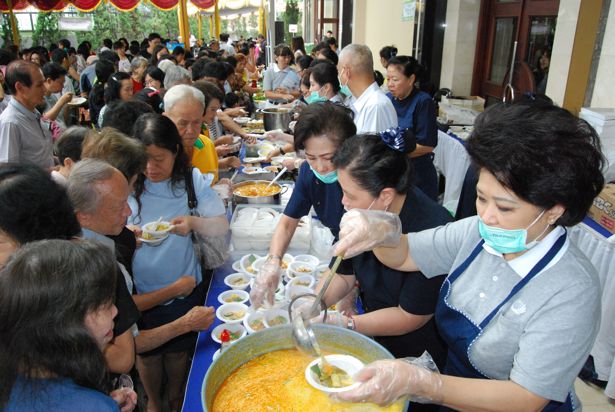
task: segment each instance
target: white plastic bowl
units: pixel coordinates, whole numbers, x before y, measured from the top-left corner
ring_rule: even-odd
[[[139,239],[142,243],[147,245],[151,247],[155,247],[158,246],[164,242],[168,237],[168,235],[165,235],[161,237],[157,237],[154,239],[145,239],[141,237]]]
[[[337,355],[329,355],[325,356],[326,361],[332,365],[341,369],[351,376],[355,376],[364,366],[363,362],[353,356],[336,354]],[[319,390],[327,393],[344,392],[355,388],[359,386],[361,382],[355,382],[351,385],[340,388],[332,388],[321,385],[318,381],[311,369],[312,366],[318,363],[321,359],[316,359],[307,366],[305,373],[305,377],[310,385]]]
[[[246,303],[249,299],[249,293],[244,290],[237,290],[233,289],[233,290],[224,291],[218,295],[218,300],[221,304],[232,303]],[[234,296],[240,298],[240,300],[225,300]]]
[[[307,254],[303,254],[301,255],[297,255],[294,257],[294,261],[297,262],[304,262],[309,264],[314,267],[318,266],[320,263],[320,259],[315,256]]]
[[[227,324],[232,324],[241,323],[248,316],[248,312],[249,308],[245,304],[239,303],[228,303],[220,306],[216,311],[216,317],[221,321]],[[231,312],[243,312],[243,316],[236,319],[229,319],[226,315]]]
[[[315,265],[302,261],[298,261],[296,260],[289,265],[287,272],[288,279],[292,279],[292,278],[304,275],[312,275],[315,268]]]
[[[302,276],[297,276],[291,279],[288,284],[287,287],[304,287],[308,288],[313,289],[316,282],[314,277],[311,275],[300,275]]]
[[[261,256],[254,254],[249,254],[244,256],[240,259],[240,263],[241,271],[248,275],[252,277],[256,276],[257,272],[256,271],[252,266],[254,262],[250,263],[250,256],[254,257],[254,261],[255,261],[261,258]],[[250,271],[251,266],[252,267],[252,271]]]
[[[219,325],[212,330],[211,335],[212,339],[217,343],[222,344],[220,336],[223,330],[225,329],[234,334],[239,334],[239,338],[235,339],[231,339],[230,343],[234,343],[247,335],[246,329],[242,325],[238,323],[232,324],[222,323],[224,324]]]
[[[266,327],[272,327],[281,325],[285,325],[289,324],[289,320],[288,311],[281,309],[270,309],[265,312],[264,318],[265,318],[264,322]],[[285,321],[279,324],[271,324],[276,322],[278,317],[283,317]]]
[[[245,290],[250,284],[252,277],[244,273],[232,273],[224,278],[224,283],[229,287],[236,290]],[[242,282],[240,284],[239,281],[241,278]]]
[[[173,226],[169,221],[153,221],[146,224],[142,226],[142,230],[147,233],[155,237],[162,237],[167,235],[172,230]],[[156,227],[160,225],[166,227],[163,229],[156,229]]]
[[[287,299],[287,300],[292,301],[295,297],[306,294],[313,294],[315,289],[303,286],[292,286],[289,284],[286,288],[285,295]]]
[[[233,261],[232,268],[235,272],[239,272],[242,271],[241,264],[240,260],[238,260],[234,262]]]
[[[248,333],[251,334],[256,333],[258,330],[254,330],[251,325],[253,322],[258,321],[262,322],[263,328],[259,330],[265,329],[267,327],[265,323],[264,322],[265,317],[265,313],[261,311],[257,311],[248,315],[246,319],[243,322],[243,324]]]

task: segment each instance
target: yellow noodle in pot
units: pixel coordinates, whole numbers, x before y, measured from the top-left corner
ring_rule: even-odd
[[[279,193],[281,189],[278,185],[275,184],[267,188],[268,183],[252,183],[238,188],[234,190],[234,194],[246,197],[270,196]]]

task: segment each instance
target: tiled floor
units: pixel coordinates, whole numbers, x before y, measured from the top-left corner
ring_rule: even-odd
[[[615,412],[615,401],[607,397],[602,389],[596,386],[587,384],[579,379],[576,379],[575,384],[575,390],[578,396],[581,400],[584,412]]]

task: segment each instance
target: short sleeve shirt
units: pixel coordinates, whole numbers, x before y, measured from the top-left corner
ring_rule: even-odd
[[[299,76],[289,67],[288,67],[283,70],[278,70],[277,64],[274,64],[265,71],[263,82],[263,87],[265,91],[271,91],[280,88],[286,88],[290,90],[299,90],[300,82]]]
[[[398,119],[394,108],[390,100],[378,87],[377,83],[373,82],[358,98],[351,97],[349,100],[350,106],[355,115],[354,120],[357,130],[357,134],[362,133],[378,133],[390,128],[398,127]]]
[[[379,262],[373,252],[365,252],[351,259],[353,269],[360,286],[362,301],[367,312],[398,306],[408,313],[419,315],[429,315],[435,312],[440,287],[445,276],[427,278],[420,272],[403,272],[392,269]],[[398,336],[377,337],[377,340],[393,353],[394,357],[419,356],[426,350],[434,357],[439,367],[443,367],[446,350],[436,330],[433,317],[426,325],[412,332]],[[442,207],[429,198],[416,188],[412,188],[407,195],[399,216],[402,223],[402,233],[408,233],[439,226],[452,221],[451,215]]]
[[[437,143],[437,129],[435,107],[432,99],[427,93],[415,89],[409,96],[401,100],[394,98],[391,93],[386,93],[391,101],[395,109],[400,127],[411,129],[414,133],[417,143],[424,146],[436,147]]]
[[[194,251],[190,236],[171,235],[161,244],[155,247],[144,245],[136,251],[133,263],[133,273],[137,293],[146,293],[158,290],[169,285],[184,275],[193,275],[199,284],[202,278],[200,265]],[[162,216],[164,220],[170,220],[176,217],[189,215],[187,193],[183,182],[173,186],[170,179],[160,182],[145,181],[145,189],[141,196],[141,209],[139,214],[137,202],[133,196],[129,197],[129,203],[132,213],[128,220],[129,224],[141,226]],[[193,169],[192,174],[196,196],[198,201],[198,211],[202,217],[211,217],[224,215],[225,211],[224,205],[218,196],[211,188],[198,169]]]
[[[589,353],[597,333],[600,316],[600,284],[594,268],[585,256],[568,239],[562,249],[551,263],[501,308],[470,349],[470,360],[482,374],[493,379],[514,381],[528,390],[547,399],[563,402],[569,391],[574,392],[573,383]],[[555,230],[536,246],[515,259],[507,261],[500,255],[492,253],[485,247],[467,269],[453,284],[447,300],[466,315],[474,324],[479,324],[510,292],[521,279],[518,263],[520,259],[540,258],[546,254],[541,242],[553,241],[549,236],[557,234]],[[478,231],[478,218],[474,216],[438,228],[410,234],[408,240],[411,256],[420,270],[428,277],[457,268],[469,255],[480,239]]]
[[[339,224],[344,213],[344,208],[342,204],[342,200],[343,194],[339,183],[326,184],[320,181],[314,174],[310,168],[308,162],[303,162],[300,168],[299,175],[290,199],[284,211],[285,215],[291,218],[298,219],[308,214],[313,206],[317,216],[324,226],[328,227],[337,239],[339,232]]]

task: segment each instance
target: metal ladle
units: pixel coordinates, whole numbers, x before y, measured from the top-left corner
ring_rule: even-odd
[[[290,303],[288,311],[292,326],[292,337],[296,347],[301,351],[309,355],[321,357],[321,352],[314,333],[310,326],[305,322],[320,313],[320,307],[324,307],[323,322],[326,318],[327,312],[327,306],[321,301],[334,276],[344,256],[338,256],[335,261],[325,282],[318,295],[310,294],[305,294],[295,297]],[[301,316],[293,317],[292,309],[293,305],[297,300],[310,296],[317,296],[308,313],[301,313]]]

